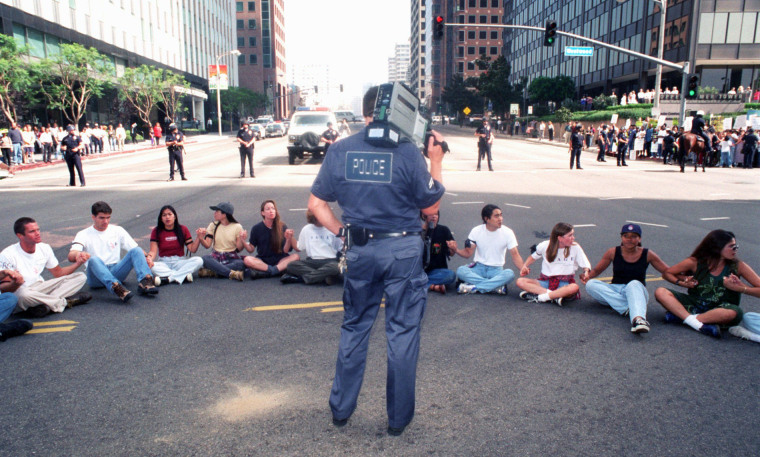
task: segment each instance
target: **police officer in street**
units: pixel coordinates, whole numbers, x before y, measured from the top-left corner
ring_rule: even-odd
[[[249,128],[249,121],[243,121],[237,135],[237,140],[239,144],[240,161],[241,165],[240,178],[244,178],[245,174],[245,166],[246,158],[248,159],[249,167],[250,177],[254,179],[253,154],[254,152],[255,134],[253,130]]]
[[[580,160],[581,152],[583,145],[583,139],[581,133],[581,125],[575,125],[572,129],[571,139],[570,144],[569,150],[570,154],[570,168],[572,171],[575,160],[576,169],[581,171]]]
[[[443,156],[442,137],[435,131],[428,141],[427,150],[430,161],[430,172],[421,151],[411,143],[403,141],[394,147],[379,147],[365,141],[366,129],[336,143],[331,147],[311,188],[309,208],[326,229],[346,239],[345,263],[346,267],[343,299],[344,312],[334,381],[329,400],[334,426],[344,426],[355,410],[364,373],[370,332],[384,296],[387,344],[387,394],[388,434],[396,436],[401,434],[414,416],[416,368],[419,351],[421,322],[427,300],[427,279],[422,265],[423,243],[419,218],[420,208],[425,215],[437,214],[440,199],[444,192],[441,173]],[[363,108],[365,124],[371,123],[378,89],[374,86],[364,95]],[[337,219],[327,203],[337,201],[342,210],[342,222]]]
[[[708,155],[712,150],[710,138],[708,136],[703,130],[705,127],[706,123],[703,117],[704,116],[704,112],[700,110],[696,114],[692,122],[691,133],[701,137],[704,141],[705,154]]]
[[[490,171],[493,171],[492,164],[491,148],[493,141],[492,129],[488,120],[484,118],[481,126],[476,130],[475,134],[478,138],[478,161],[476,171],[480,171],[481,167],[481,160],[487,153],[488,166]]]
[[[166,181],[174,181],[175,162],[181,177],[181,180],[186,181],[187,179],[184,172],[183,162],[184,142],[184,136],[177,128],[176,124],[173,123],[169,125],[168,132],[165,138],[165,143],[167,147],[169,155],[170,173],[170,178]]]
[[[325,142],[325,156],[331,145],[336,142],[339,137],[339,132],[332,127],[332,122],[327,122],[327,130],[321,135],[321,140]]]
[[[64,158],[68,168],[70,178],[68,186],[73,188],[75,185],[75,181],[74,168],[76,168],[79,178],[81,187],[85,187],[85,182],[80,155],[83,148],[82,140],[80,136],[76,135],[75,127],[69,124],[66,128],[68,135],[61,140],[61,150],[64,151]]]

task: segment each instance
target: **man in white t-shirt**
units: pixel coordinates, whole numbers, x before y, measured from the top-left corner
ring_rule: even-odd
[[[23,311],[27,310],[35,317],[41,317],[52,312],[60,313],[67,308],[88,302],[92,297],[89,293],[79,292],[86,282],[85,273],[74,271],[86,261],[82,256],[78,256],[70,266],[61,267],[50,246],[41,242],[40,228],[34,219],[27,217],[21,217],[14,224],[14,231],[19,241],[0,252],[0,268],[14,270],[20,273],[20,277],[14,278],[0,285],[0,291],[15,293],[18,299],[18,308]],[[41,273],[46,268],[55,278],[47,281],[43,280]]]
[[[474,227],[466,239],[464,249],[456,249],[457,254],[465,258],[469,258],[475,253],[474,263],[457,268],[457,277],[461,282],[458,293],[482,293],[495,292],[501,294],[507,294],[507,285],[515,279],[515,272],[504,268],[507,250],[518,270],[522,269],[524,263],[517,248],[518,244],[513,231],[502,224],[503,216],[501,209],[494,205],[488,204],[481,210],[481,216],[484,224]]]
[[[324,282],[330,285],[337,283],[340,275],[340,270],[337,258],[337,252],[342,249],[343,242],[320,223],[309,209],[306,214],[308,224],[302,229],[294,249],[305,254],[300,260],[294,261],[287,265],[287,274],[283,275],[281,279],[282,284],[299,283],[312,284]]]
[[[141,294],[156,295],[158,291],[154,284],[154,279],[151,273],[152,262],[123,227],[110,225],[112,209],[106,202],[98,201],[91,206],[93,225],[77,233],[68,256],[69,261],[75,262],[80,255],[84,257],[86,270],[87,282],[91,288],[105,287],[124,302],[132,298],[132,293],[121,284],[133,268],[139,281],[138,287]],[[120,258],[121,250],[128,252],[124,258]]]

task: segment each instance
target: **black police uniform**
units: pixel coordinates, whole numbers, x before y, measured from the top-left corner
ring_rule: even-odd
[[[583,145],[583,138],[579,130],[575,129],[571,135],[571,146],[570,165],[570,169],[573,169],[573,163],[575,159],[575,165],[577,169],[583,169],[580,165],[580,160],[581,152]]]
[[[617,162],[617,166],[627,166],[626,161],[626,157],[628,146],[630,141],[625,130],[626,129],[622,129],[618,135],[618,143],[616,156]]]
[[[183,146],[179,145],[169,145],[169,143],[176,142],[184,142],[184,135],[175,128],[168,133],[165,138],[165,142],[168,146],[170,173],[169,181],[174,181],[175,162],[180,173],[182,180],[186,180],[183,164]]]
[[[69,186],[75,186],[75,181],[74,168],[76,168],[79,178],[81,186],[85,186],[85,180],[83,172],[80,154],[80,151],[74,151],[74,149],[82,145],[81,137],[75,135],[71,132],[61,140],[61,148],[64,152],[64,156],[68,169],[70,177]]]
[[[245,173],[245,162],[247,157],[249,166],[250,177],[254,177],[253,157],[254,149],[254,145],[252,141],[254,139],[255,133],[251,129],[246,126],[238,131],[237,138],[247,143],[251,142],[251,146],[247,147],[242,144],[239,144],[240,161],[241,165],[240,178],[244,177]]]
[[[486,153],[487,155],[489,171],[493,171],[492,164],[491,145],[490,141],[492,132],[491,126],[484,124],[477,129],[476,133],[486,135],[483,137],[479,137],[478,142],[478,158],[477,171],[479,171],[481,167],[481,160]]]
[[[754,132],[749,129],[745,134],[742,139],[744,143],[742,151],[744,158],[743,167],[750,169],[757,165],[755,165],[756,160],[754,160],[757,153],[758,138]]]
[[[365,130],[335,143],[323,163],[311,189],[312,195],[326,202],[337,201],[342,210],[342,222],[349,227],[353,241],[346,254],[347,265],[343,298],[344,314],[334,381],[329,402],[335,420],[347,419],[355,409],[364,373],[370,331],[385,295],[385,310],[388,366],[386,399],[390,428],[403,429],[412,419],[414,413],[416,370],[419,347],[421,322],[427,299],[427,279],[422,265],[423,241],[420,235],[419,210],[434,205],[442,196],[445,188],[431,177],[424,158],[417,147],[405,142],[394,148],[375,147],[364,141]]]
[[[703,130],[705,126],[705,120],[700,116],[698,116],[693,119],[692,124],[691,133],[695,134],[703,138],[705,146],[705,152],[711,151],[711,142],[708,136]]]
[[[321,136],[327,140],[334,142],[339,136],[339,133],[334,129],[330,126]],[[327,152],[331,146],[331,144],[326,142],[325,147],[325,154],[327,154]]]

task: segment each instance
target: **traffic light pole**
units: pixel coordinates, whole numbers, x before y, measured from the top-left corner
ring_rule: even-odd
[[[685,119],[685,103],[689,66],[689,62],[685,62],[683,65],[661,59],[603,42],[567,32],[556,30],[557,34],[576,39],[580,41],[590,43],[626,54],[658,64],[675,69],[683,73],[680,111],[679,116],[679,125],[682,127]],[[490,24],[486,25],[474,24],[470,24],[446,23],[446,27],[472,27],[516,29],[536,31],[541,33],[545,32],[545,28],[531,26],[515,25],[500,25]]]

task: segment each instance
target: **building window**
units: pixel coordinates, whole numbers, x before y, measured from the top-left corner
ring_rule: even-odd
[[[499,24],[500,22],[499,16],[495,15],[491,16],[491,23],[494,24]]]
[[[244,8],[244,5],[242,1],[238,1],[237,3],[236,1],[236,12],[242,12],[244,11],[243,6]]]
[[[469,15],[468,18],[468,23],[475,23],[476,21],[475,22],[476,17],[473,15]]]
[[[245,65],[246,61],[245,55],[244,54],[240,54],[242,55],[238,56],[238,64],[241,65]]]
[[[499,0],[492,0],[492,7],[494,8],[498,8],[499,6]]]
[[[249,38],[249,46],[252,47],[256,47],[257,43],[256,42],[256,37],[252,36],[250,37]]]
[[[458,71],[459,73],[463,73],[464,69],[464,62],[459,62],[457,63]]]
[[[471,8],[475,8],[476,6],[476,0],[469,0],[468,6]]]
[[[237,22],[237,29],[244,29],[244,20],[240,19],[239,19],[235,22]]]
[[[255,11],[255,1],[249,1],[248,4],[248,11]]]
[[[480,31],[479,34],[479,39],[483,40],[487,39],[487,32],[485,31]]]
[[[480,55],[481,56],[486,54],[486,47],[484,46],[482,46],[478,48],[478,55]]]
[[[458,47],[457,50],[457,57],[464,57],[464,47]]]
[[[484,24],[488,23],[487,22],[488,17],[484,15],[480,15],[482,16],[479,16],[479,23]]]
[[[249,19],[248,22],[248,28],[251,29],[256,29],[256,20],[254,19]]]
[[[487,8],[488,6],[488,0],[480,0],[480,7],[483,8]]]
[[[490,35],[491,39],[493,40],[497,40],[498,38],[498,32],[496,31],[492,31]]]
[[[465,35],[464,31],[458,31],[458,41],[463,42],[461,41],[465,41]]]
[[[252,65],[257,65],[258,56],[256,54],[252,54],[250,55],[249,56],[249,63]]]
[[[469,46],[467,49],[467,54],[470,55],[474,55],[475,53],[475,47],[473,46]]]
[[[475,64],[472,62],[468,62],[467,65],[467,69],[471,71],[474,70],[475,70]]]
[[[469,31],[467,32],[468,36],[468,39],[472,39],[471,40],[476,38],[476,32],[474,31]]]
[[[490,47],[489,51],[490,55],[497,55],[498,53],[497,47]]]

